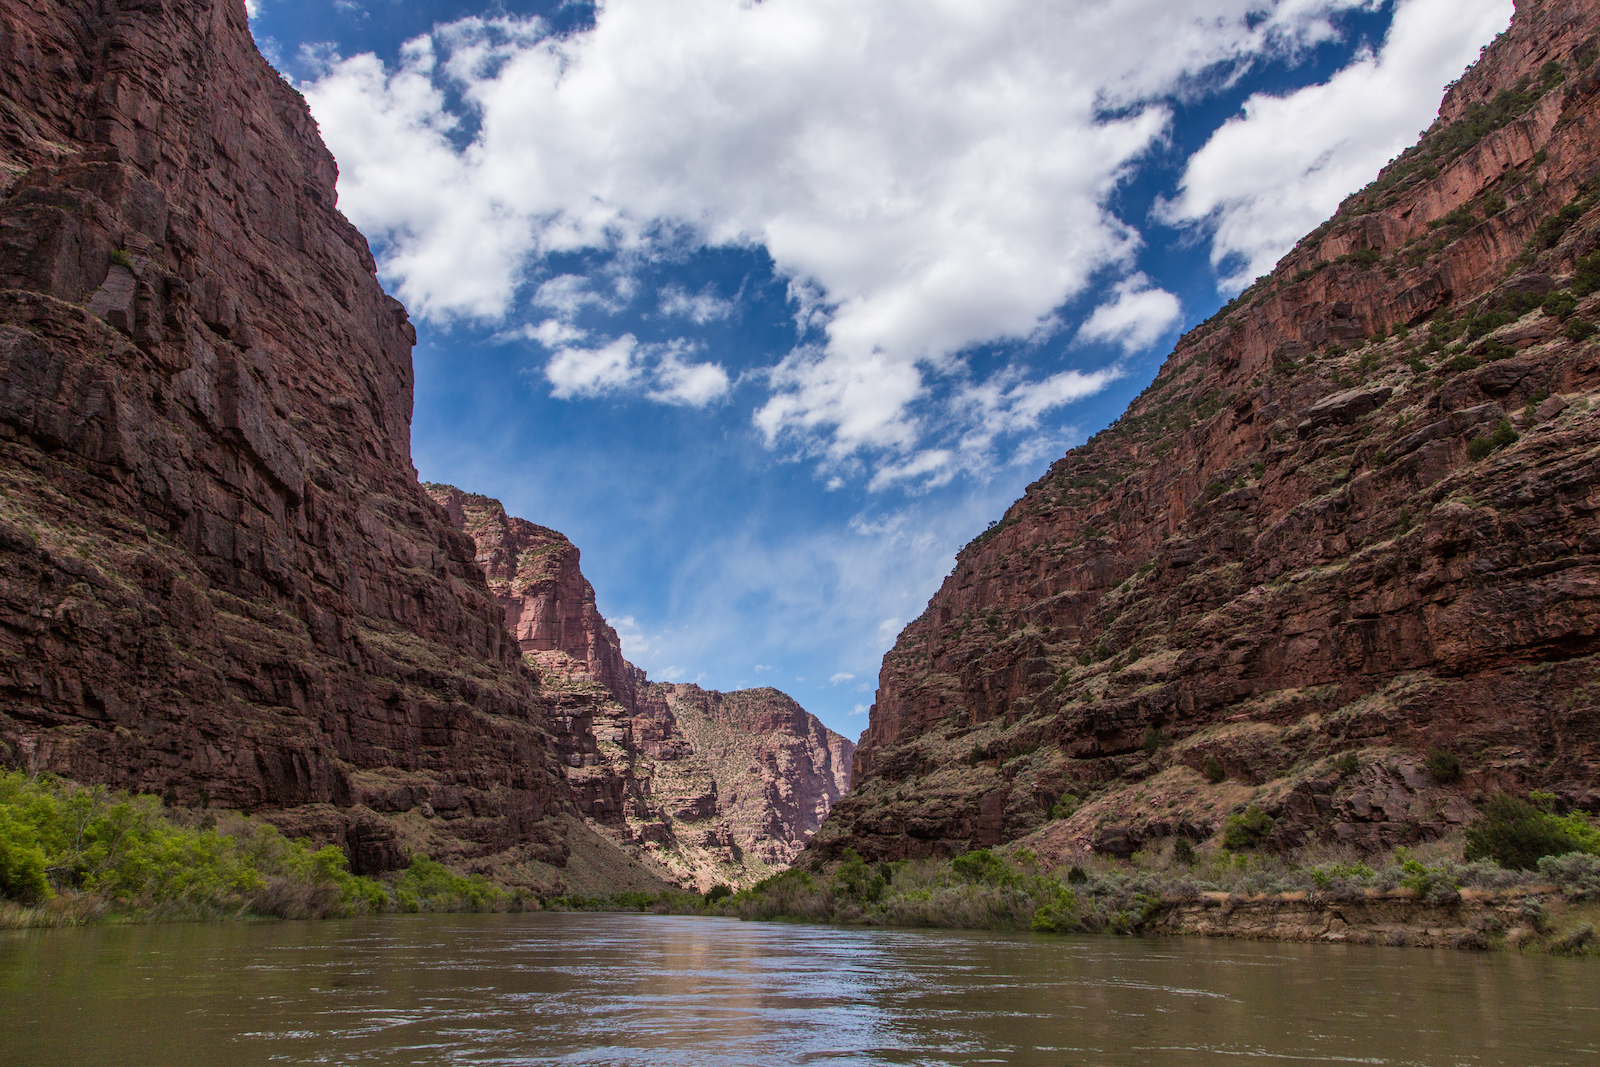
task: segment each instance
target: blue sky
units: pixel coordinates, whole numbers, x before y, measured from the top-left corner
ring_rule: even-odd
[[[385,286],[408,305],[419,332],[413,451],[421,476],[501,498],[512,513],[566,532],[631,658],[655,677],[725,689],[774,684],[852,738],[864,728],[882,654],[950,570],[955,553],[1067,449],[1113,420],[1153,375],[1175,339],[1272,263],[1432,121],[1442,89],[1510,19],[1510,0],[1218,0],[612,0],[602,6],[353,0],[252,0],[253,28],[266,56],[304,92],[341,167],[340,206],[371,239]]]

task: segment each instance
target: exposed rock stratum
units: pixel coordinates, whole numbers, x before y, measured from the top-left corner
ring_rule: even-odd
[[[995,525],[960,552],[953,573],[884,659],[869,728],[856,755],[856,784],[809,847],[834,855],[849,844],[868,857],[945,855],[1022,838],[1048,859],[1092,849],[1121,856],[1181,835],[1197,842],[1217,834],[1226,816],[1254,803],[1275,819],[1272,843],[1338,842],[1375,850],[1437,837],[1475,817],[1474,799],[1496,790],[1549,789],[1565,804],[1600,809],[1600,643],[1600,347],[1591,336],[1600,310],[1600,6],[1577,0],[1523,0],[1510,27],[1449,92],[1424,138],[1215,317],[1183,337],[1155,379],[1116,423],[1057,461]]]

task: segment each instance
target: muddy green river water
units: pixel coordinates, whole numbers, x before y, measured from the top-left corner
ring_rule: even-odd
[[[821,1064],[1251,1064],[1278,1063],[1600,1065],[1600,965],[1593,961],[1389,948],[928,931],[879,931],[652,916],[535,914],[401,917],[317,923],[191,924],[0,933],[0,1065],[54,1065],[462,1064],[751,1065]]]

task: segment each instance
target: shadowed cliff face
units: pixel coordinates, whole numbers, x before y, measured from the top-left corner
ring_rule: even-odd
[[[287,830],[341,841],[362,872],[393,867],[414,851],[526,884],[555,885],[576,849],[591,882],[615,860],[617,886],[658,884],[584,827],[545,734],[533,684],[474,557],[474,545],[419,488],[409,455],[413,333],[403,308],[380,290],[365,239],[335,211],[335,169],[303,101],[258,56],[238,0],[53,1],[0,8],[0,393],[0,761],[165,795],[170,803],[258,810]]]
[[[1600,351],[1587,324],[1600,317],[1600,211],[1600,8],[1573,0],[1521,4],[1511,27],[1450,92],[1425,138],[1216,317],[1184,337],[1153,383],[1118,422],[1057,462],[991,530],[966,547],[936,597],[885,657],[869,729],[856,756],[856,790],[837,806],[811,847],[834,853],[849,844],[869,856],[945,854],[1024,837],[1046,857],[1091,848],[1122,854],[1168,835],[1209,838],[1229,813],[1255,802],[1276,818],[1279,846],[1317,838],[1377,848],[1435,836],[1473,817],[1479,790],[1545,788],[1590,811],[1600,807],[1600,524]],[[1460,781],[1423,769],[1424,753],[1448,749],[1465,771]]]
[[[771,687],[724,694],[690,685],[654,684],[623,656],[617,635],[597,610],[593,588],[580,571],[580,552],[563,534],[508,515],[498,500],[431,483],[425,489],[477,546],[477,560],[527,661],[542,679],[538,699],[578,807],[589,820],[634,855],[683,884],[705,890],[717,883],[745,886],[789,864],[848,786],[854,744],[829,730],[788,696]]]

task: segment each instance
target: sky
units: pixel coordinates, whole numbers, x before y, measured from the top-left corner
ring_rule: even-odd
[[[628,657],[652,677],[722,689],[775,685],[852,739],[865,728],[882,655],[952,569],[955,555],[1068,449],[1111,422],[1154,375],[1177,338],[1257,277],[1430,125],[1443,90],[1510,21],[1511,0],[614,0],[596,6],[564,0],[249,0],[261,51],[306,97],[340,168],[339,206],[371,241],[385,288],[407,304],[418,332],[412,450],[421,477],[500,498],[509,512],[567,534]]]

